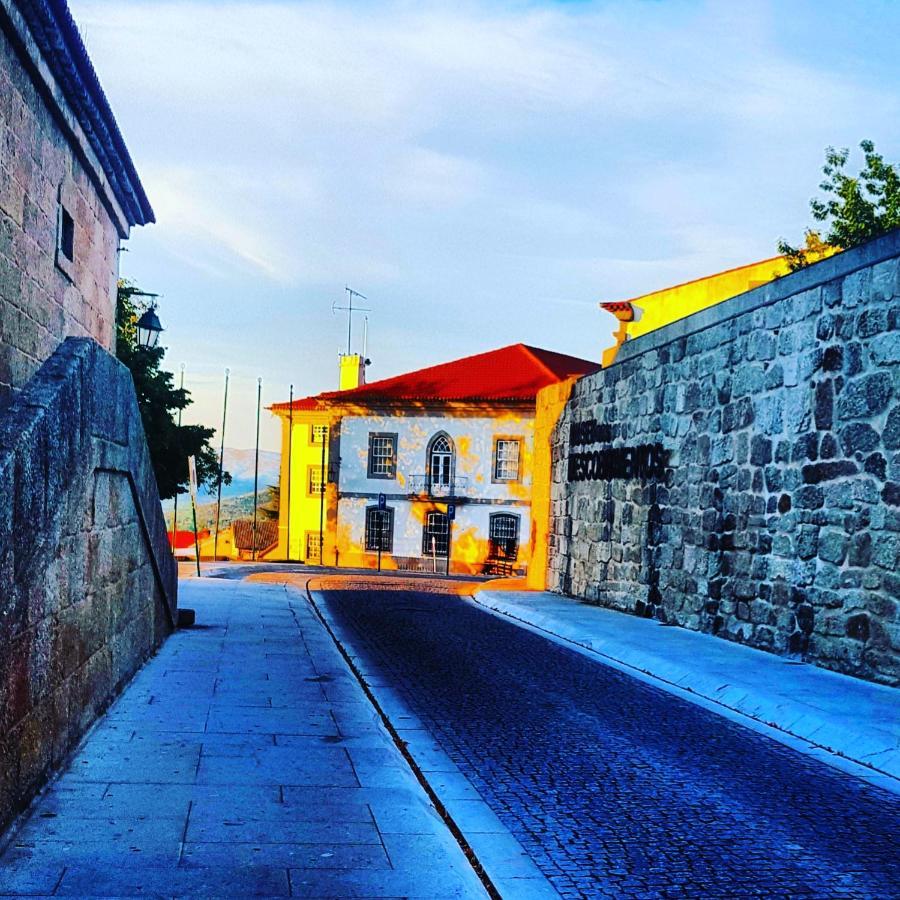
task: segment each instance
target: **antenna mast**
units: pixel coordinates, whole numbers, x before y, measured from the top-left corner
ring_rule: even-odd
[[[358,306],[354,306],[354,297],[364,300],[368,299],[366,296],[352,289],[347,284],[344,289],[348,296],[348,307],[341,307],[333,304],[332,308],[333,314],[339,311],[348,311],[347,355],[351,355],[352,327],[352,317],[354,312],[367,312],[372,310]]]

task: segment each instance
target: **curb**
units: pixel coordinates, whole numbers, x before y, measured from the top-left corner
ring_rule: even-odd
[[[402,697],[378,679],[368,680],[358,664],[361,660],[347,648],[353,645],[344,637],[342,628],[332,617],[325,603],[317,602],[309,586],[311,579],[306,584],[307,598],[375,709],[395,743],[464,852],[491,897],[558,898],[559,894],[511,833],[500,821],[409,708]]]

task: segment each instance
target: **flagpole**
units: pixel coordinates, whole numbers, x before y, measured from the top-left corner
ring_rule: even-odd
[[[287,538],[286,557],[287,561],[291,561],[291,537],[290,533],[291,523],[291,489],[292,467],[292,443],[293,421],[293,383],[290,387],[289,414],[288,450],[287,471]]]
[[[321,432],[322,443],[321,456],[321,479],[320,500],[319,523],[319,536],[320,566],[324,566],[324,540],[323,536],[324,526],[324,512],[325,494],[327,481],[325,469],[326,461],[326,431]],[[326,429],[330,427],[326,425]]]
[[[227,411],[228,389],[229,384],[230,368],[225,368],[225,382],[223,408],[223,414],[220,449],[218,481],[216,519],[214,545],[213,562],[217,561],[217,551],[219,534],[221,501],[223,475],[224,453],[225,431]]]
[[[201,578],[199,540],[197,527],[196,506],[197,482],[195,459],[194,456],[188,456],[189,481],[194,533],[195,557],[196,562],[197,576]]]
[[[254,471],[254,493],[253,516],[252,547],[252,560],[256,562],[257,544],[257,517],[259,457],[260,416],[261,406],[262,377],[258,377],[258,384],[256,431],[255,460]]]
[[[174,556],[176,554],[177,526],[178,494],[179,493],[177,484],[174,499],[173,520],[172,537],[172,550]],[[180,390],[183,391],[184,385],[184,380],[185,364],[181,362],[180,371]],[[182,409],[178,409],[177,426],[180,431],[182,421]]]

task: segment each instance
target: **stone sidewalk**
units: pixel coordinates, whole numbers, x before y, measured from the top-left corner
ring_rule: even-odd
[[[66,771],[41,796],[0,857],[0,895],[108,897],[117,896],[485,897],[483,886],[386,731],[319,620],[302,597],[279,586],[209,580],[181,582],[180,604],[196,608],[198,627],[174,634],[94,729]]]
[[[475,591],[473,600],[496,613],[514,619],[634,675],[743,722],[767,729],[771,736],[895,792],[900,792],[900,691],[706,635],[605,609],[552,593],[502,589],[502,585],[488,585]]]

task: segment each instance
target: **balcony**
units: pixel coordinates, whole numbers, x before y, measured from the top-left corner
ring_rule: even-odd
[[[425,474],[408,475],[407,482],[408,492],[410,496],[452,501],[452,500],[465,499],[474,495],[468,478],[463,476],[450,479],[449,483],[432,483],[430,477]]]

